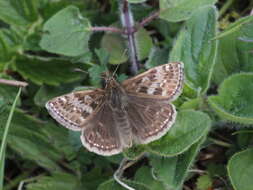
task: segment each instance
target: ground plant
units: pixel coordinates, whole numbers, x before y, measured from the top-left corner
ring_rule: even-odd
[[[253,2],[249,0],[43,0],[0,0],[0,178],[0,189],[9,190],[122,190],[127,189],[150,190],[253,190],[253,44]],[[80,142],[80,133],[66,129],[50,117],[45,107],[45,103],[52,98],[80,89],[101,88],[103,82],[101,74],[109,70],[120,82],[156,66],[171,62],[184,62],[184,82],[182,95],[173,102],[178,113],[175,123],[165,136],[146,145],[136,145],[114,156],[100,156],[85,149]]]

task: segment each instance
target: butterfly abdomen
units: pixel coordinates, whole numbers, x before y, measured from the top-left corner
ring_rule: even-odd
[[[120,137],[121,143],[121,145],[123,148],[132,146],[132,131],[130,126],[130,122],[129,121],[128,116],[125,110],[115,110],[113,113],[115,120],[116,125],[116,129],[118,132]]]

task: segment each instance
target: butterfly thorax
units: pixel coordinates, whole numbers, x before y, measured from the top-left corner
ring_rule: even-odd
[[[106,102],[108,103],[112,110],[124,110],[127,105],[127,96],[125,91],[117,81],[113,78],[109,78],[108,80],[107,78],[105,89],[105,94]]]
[[[109,106],[115,119],[114,122],[116,123],[117,129],[119,133],[118,135],[120,136],[121,145],[123,148],[130,147],[132,144],[132,131],[130,127],[130,124],[126,110],[128,105],[128,97],[124,89],[123,88],[115,79],[112,78],[106,81],[105,94],[105,95],[107,106]]]

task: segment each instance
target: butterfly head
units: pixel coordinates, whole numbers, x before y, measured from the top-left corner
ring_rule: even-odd
[[[116,87],[118,86],[118,82],[116,80],[109,72],[106,72],[102,74],[102,80],[103,78],[102,83],[102,85],[104,89],[106,89]]]

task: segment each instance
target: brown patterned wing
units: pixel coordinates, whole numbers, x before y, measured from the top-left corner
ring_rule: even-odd
[[[149,97],[160,99],[169,100],[173,100],[177,98],[180,94],[182,90],[183,80],[183,63],[179,62],[173,62],[171,63],[170,63],[155,67],[141,74],[127,80],[122,83],[122,85],[127,92],[128,93],[137,96],[151,98]]]
[[[92,118],[102,105],[103,103],[104,91],[100,89],[99,89],[94,90],[80,91],[72,92],[72,93],[57,97],[51,100],[46,103],[46,107],[52,117],[58,122],[65,127],[75,131],[81,131],[85,124]]]
[[[122,147],[120,138],[119,133],[117,130],[117,127],[115,123],[115,118],[113,118],[112,110],[111,109],[108,105],[109,104],[104,104],[104,105],[99,111],[93,119],[89,121],[89,122],[85,128],[82,132],[81,139],[82,143],[89,151],[94,152],[101,155],[108,156],[116,154],[122,152]]]
[[[171,127],[174,124],[177,113],[175,108],[172,104],[159,101],[160,100],[150,99],[148,102],[145,98],[137,97],[131,97],[130,95],[130,100],[128,108],[128,114],[131,125],[135,139],[136,144],[146,144],[153,141],[158,139],[167,133],[167,132]]]

